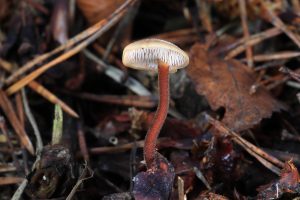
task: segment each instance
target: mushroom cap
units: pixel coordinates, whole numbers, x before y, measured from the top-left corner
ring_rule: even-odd
[[[176,72],[177,69],[186,67],[189,63],[189,58],[187,54],[177,46],[169,42],[163,40],[157,39],[151,38],[153,39],[145,39],[134,42],[126,46],[123,51],[122,61],[125,66],[141,70],[149,70],[158,71],[158,62],[162,62],[168,65],[170,72]]]

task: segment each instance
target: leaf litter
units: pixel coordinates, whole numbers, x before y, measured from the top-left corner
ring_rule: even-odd
[[[0,149],[0,186],[1,199],[168,199],[299,199],[299,112],[299,73],[299,19],[300,3],[296,0],[287,1],[239,0],[112,0],[69,1],[35,0],[0,0],[0,106],[1,110]],[[126,69],[121,61],[123,46],[142,38],[159,38],[174,43],[189,53],[190,65],[172,76],[170,108],[167,119],[158,139],[156,148],[160,151],[155,166],[146,169],[143,160],[144,137],[154,117],[153,111],[159,102],[155,74]],[[59,131],[52,131],[53,118],[58,125],[52,111],[55,103],[64,111],[63,124],[58,123]],[[54,135],[58,140],[50,145]]]

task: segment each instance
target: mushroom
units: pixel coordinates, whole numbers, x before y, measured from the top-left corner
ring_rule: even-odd
[[[149,129],[145,138],[144,151],[144,158],[148,169],[154,166],[154,162],[156,157],[156,143],[158,136],[167,116],[168,111],[169,107],[169,72],[173,73],[177,71],[177,69],[186,67],[189,63],[189,57],[185,52],[175,45],[169,42],[163,40],[157,39],[144,39],[132,43],[125,47],[123,52],[122,61],[125,66],[141,70],[145,70],[158,71],[159,99],[159,104],[156,112],[155,117],[150,128]]]

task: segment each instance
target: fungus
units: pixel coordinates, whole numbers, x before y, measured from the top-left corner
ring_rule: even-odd
[[[148,169],[154,166],[154,162],[156,158],[156,151],[155,147],[158,136],[167,116],[168,111],[169,107],[169,73],[173,73],[177,71],[177,69],[183,68],[187,66],[189,62],[189,57],[185,52],[175,45],[169,42],[163,40],[157,39],[144,39],[132,43],[125,47],[123,52],[122,61],[125,66],[141,70],[158,71],[159,99],[159,104],[156,112],[155,117],[150,128],[149,129],[145,138],[144,151],[144,158]]]

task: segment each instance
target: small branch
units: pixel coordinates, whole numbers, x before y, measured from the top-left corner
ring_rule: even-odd
[[[247,42],[248,41],[250,37],[247,21],[247,15],[246,4],[245,0],[239,0],[240,15],[241,17],[242,24],[244,36],[245,42]],[[247,46],[246,49],[246,51],[247,63],[249,67],[253,67],[253,52],[251,46]]]
[[[77,133],[78,137],[79,145],[81,153],[82,154],[85,161],[88,162],[89,162],[90,159],[88,150],[85,137],[85,134],[82,129],[81,124],[78,124],[78,129]]]
[[[280,173],[280,170],[276,167],[272,165],[274,164],[279,167],[282,168],[284,167],[284,163],[276,158],[270,155],[261,149],[252,144],[246,140],[244,139],[236,133],[230,130],[224,125],[220,122],[214,119],[208,115],[206,115],[206,116],[211,124],[218,130],[223,133],[225,133],[232,136],[234,141],[241,146],[249,153],[256,158],[263,164],[276,173]]]
[[[24,107],[25,113],[33,129],[34,134],[36,138],[36,153],[37,159],[39,158],[42,151],[43,145],[43,144],[40,132],[35,119],[31,111],[29,104],[27,100],[27,96],[25,90],[22,90],[23,103]]]
[[[6,91],[7,94],[13,94],[19,90],[38,77],[46,71],[76,54],[85,48],[97,39],[117,22],[122,17],[127,13],[128,7],[133,3],[135,3],[135,0],[127,0],[124,4],[111,15],[106,19],[100,21],[100,22],[93,26],[93,35],[88,32],[92,30],[87,29],[85,34],[87,34],[91,37],[89,37],[75,46],[65,53],[55,58],[48,63],[40,67],[26,76],[9,87]],[[15,78],[24,73],[23,71],[22,73],[16,76],[15,74],[14,78],[10,77],[7,79],[6,84],[11,83]]]
[[[300,56],[300,52],[295,52],[287,51],[285,52],[280,52],[271,54],[267,54],[255,55],[253,58],[255,62],[264,62],[274,60],[284,60],[286,59],[295,58]],[[244,61],[247,59],[242,59],[242,61]]]
[[[237,41],[229,45],[225,48],[219,50],[218,52],[221,52],[230,50],[232,50],[228,52],[225,58],[225,60],[233,58],[243,52],[247,47],[248,46],[253,46],[265,40],[273,37],[278,35],[282,33],[282,31],[278,28],[272,28],[257,34],[251,36],[247,42],[244,38]]]
[[[261,4],[263,9],[267,15],[267,20],[276,27],[283,31],[298,47],[299,49],[300,47],[300,38],[296,35],[290,30],[288,28],[280,18],[274,14],[274,12],[267,6],[265,1],[261,1]],[[266,1],[269,1],[270,4],[270,1],[268,0]]]

